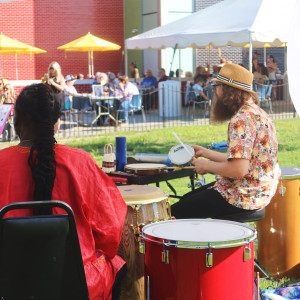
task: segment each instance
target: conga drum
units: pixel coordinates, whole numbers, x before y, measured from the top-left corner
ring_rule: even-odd
[[[215,300],[219,299],[226,300],[253,300],[254,294],[254,263],[253,242],[256,237],[256,232],[254,228],[240,223],[222,220],[200,219],[184,219],[180,220],[165,221],[149,224],[142,228],[142,239],[145,243],[145,277],[147,300]]]
[[[128,270],[122,286],[121,296],[121,300],[145,300],[144,275],[144,255],[140,251],[140,234],[143,226],[153,222],[170,219],[170,208],[168,200],[168,195],[159,188],[154,186],[130,185],[117,186],[128,207],[122,234],[118,255],[123,258],[126,262]]]
[[[266,208],[266,217],[257,223],[258,239],[258,260],[268,271],[273,276],[279,278],[287,276],[296,278],[300,278],[300,189],[300,168],[296,167],[281,167],[281,178],[275,195],[272,199],[270,203]]]

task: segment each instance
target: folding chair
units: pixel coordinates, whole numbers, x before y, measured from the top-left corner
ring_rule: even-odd
[[[67,299],[78,300],[89,300],[89,295],[84,270],[74,215],[70,206],[63,202],[59,201],[35,201],[33,202],[19,202],[10,204],[4,207],[0,211],[0,299],[6,299],[15,300],[24,299],[63,300]],[[68,214],[60,215],[41,215],[3,218],[6,213],[16,210],[25,209],[36,210],[47,209],[49,210],[55,207],[58,207],[64,210]]]

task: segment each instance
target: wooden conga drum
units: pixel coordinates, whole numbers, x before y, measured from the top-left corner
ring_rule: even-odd
[[[126,261],[128,271],[124,280],[121,293],[120,300],[145,300],[144,274],[144,254],[140,253],[140,234],[144,225],[158,221],[170,219],[170,209],[168,201],[168,195],[159,188],[154,186],[132,185],[117,186],[118,187],[128,207],[123,229],[118,255]]]
[[[300,276],[300,194],[300,168],[296,167],[281,167],[281,178],[275,195],[266,209],[266,213],[265,218],[257,223],[258,239],[258,259],[263,266],[268,270],[271,275],[277,278],[281,278],[285,276],[299,278]]]

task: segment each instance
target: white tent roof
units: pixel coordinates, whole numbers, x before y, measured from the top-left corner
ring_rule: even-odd
[[[131,38],[125,40],[126,49],[161,49],[171,47],[185,48],[189,47],[200,48],[210,45],[217,47],[222,47],[228,45],[238,47],[242,47],[249,43],[251,32],[252,43],[253,47],[263,47],[266,42],[273,46],[279,46],[288,41],[288,36],[292,11],[295,4],[295,0],[225,0],[216,4],[173,22],[146,32]]]

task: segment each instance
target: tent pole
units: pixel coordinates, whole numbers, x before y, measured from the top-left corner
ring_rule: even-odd
[[[252,32],[250,32],[249,37],[249,70],[252,74]]]

